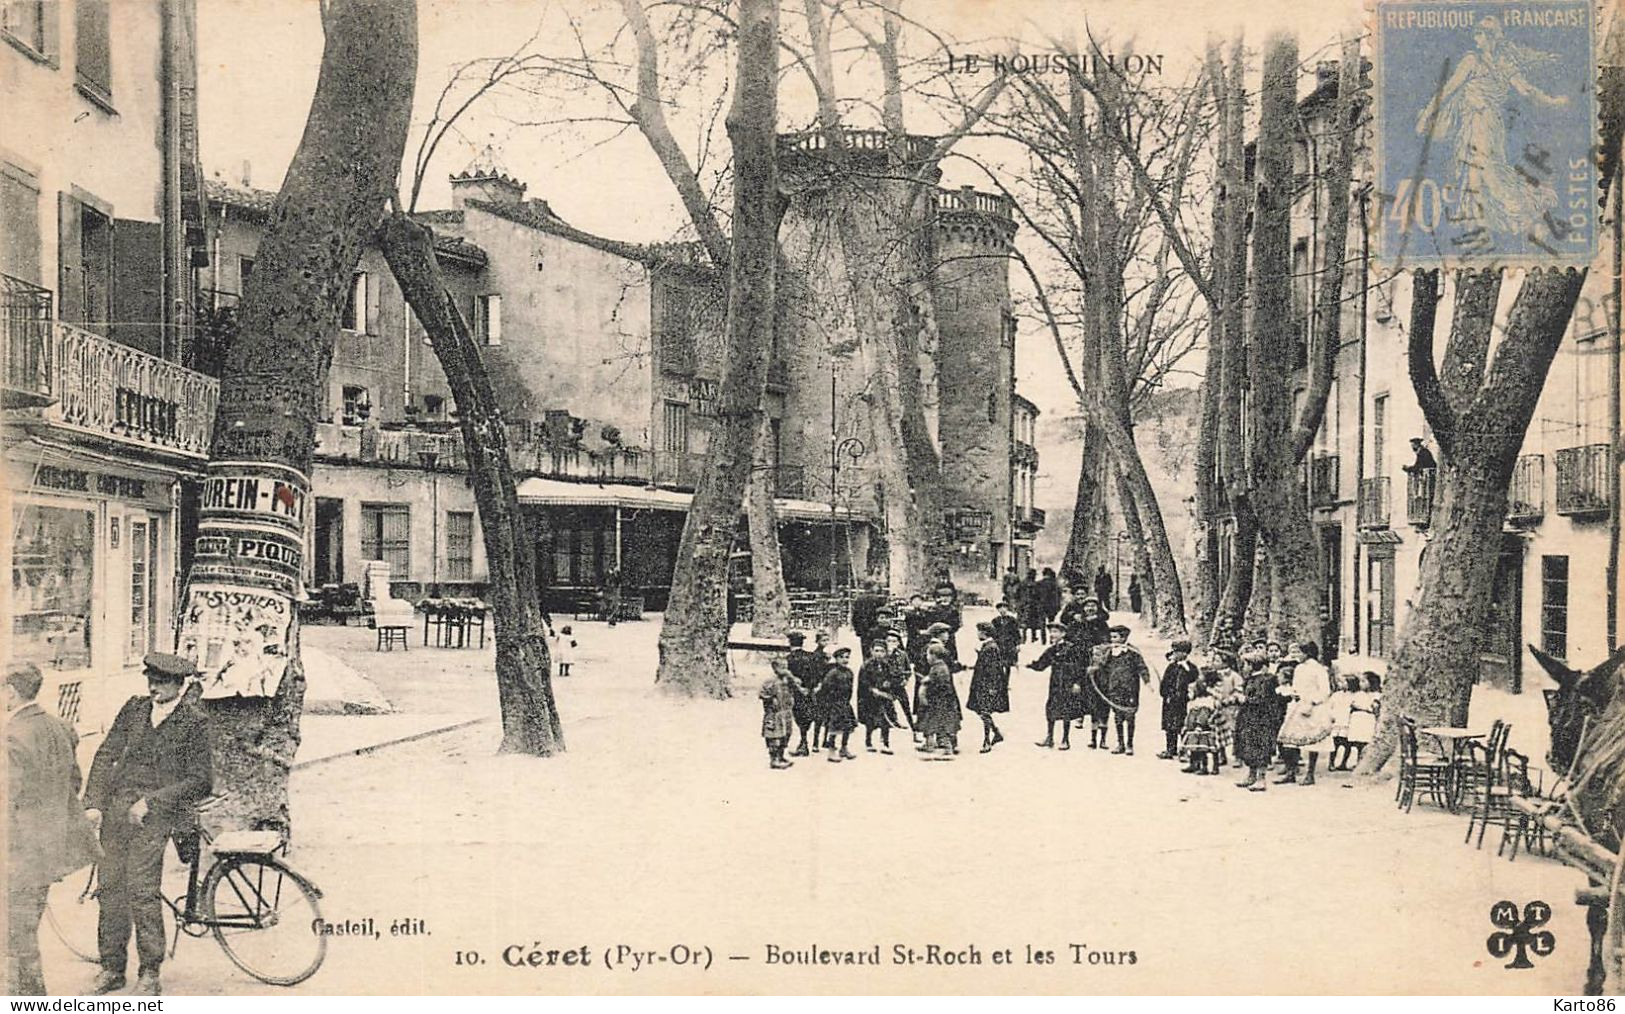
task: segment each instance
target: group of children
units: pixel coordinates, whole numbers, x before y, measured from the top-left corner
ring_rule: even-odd
[[[1174,642],[1168,655],[1170,662],[1161,685],[1167,748],[1158,757],[1185,761],[1185,771],[1195,774],[1219,774],[1228,765],[1252,769],[1242,787],[1263,791],[1262,770],[1278,758],[1284,766],[1281,781],[1297,782],[1297,765],[1305,737],[1296,733],[1305,726],[1314,730],[1310,767],[1303,784],[1313,784],[1315,756],[1329,745],[1327,771],[1351,771],[1376,731],[1382,696],[1381,676],[1373,671],[1335,676],[1318,661],[1318,645],[1305,641],[1288,656],[1278,643],[1259,640],[1238,652],[1219,649],[1207,666],[1191,662],[1189,641]],[[1318,672],[1328,692],[1315,694],[1313,678],[1297,679],[1300,666],[1306,678]],[[1289,725],[1288,716],[1295,711],[1301,719],[1296,726]]]

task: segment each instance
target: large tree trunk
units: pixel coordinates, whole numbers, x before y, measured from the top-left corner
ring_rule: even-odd
[[[763,637],[780,637],[788,631],[790,624],[788,594],[783,575],[774,498],[777,486],[776,465],[772,450],[770,421],[764,414],[759,425],[753,452],[753,466],[747,492],[747,516],[752,564],[753,596],[752,634]]]
[[[1282,364],[1292,362],[1295,344],[1291,292],[1291,208],[1294,191],[1293,143],[1296,120],[1297,43],[1291,36],[1277,33],[1266,40],[1257,149],[1257,201],[1254,215],[1252,276],[1253,333],[1249,357],[1253,420],[1251,501],[1268,554],[1272,610],[1278,617],[1277,638],[1303,639],[1320,630],[1321,565],[1305,500],[1301,494],[1293,448],[1293,406]]]
[[[1276,603],[1273,585],[1273,571],[1270,563],[1268,550],[1261,538],[1256,538],[1252,567],[1251,595],[1245,614],[1245,632],[1250,636],[1273,633],[1272,625],[1280,620],[1280,608]],[[1284,643],[1303,639],[1289,634],[1285,637],[1275,636]]]
[[[1434,362],[1434,319],[1439,298],[1437,272],[1418,272],[1413,280],[1409,349],[1410,378],[1440,447],[1435,513],[1429,550],[1423,561],[1416,601],[1408,616],[1385,682],[1382,726],[1360,769],[1375,772],[1393,752],[1398,716],[1413,717],[1422,724],[1466,725],[1472,687],[1478,673],[1510,480],[1552,360],[1566,330],[1585,277],[1585,271],[1530,272],[1522,283],[1491,364],[1483,337],[1493,330],[1498,273],[1461,273],[1456,282],[1457,311],[1445,356],[1446,382],[1442,384]]]
[[[731,694],[726,652],[728,629],[726,614],[727,566],[754,454],[774,328],[777,237],[784,204],[778,185],[775,130],[778,68],[778,0],[739,0],[735,94],[726,121],[734,159],[733,229],[720,413],[710,441],[710,457],[686,519],[673,578],[671,595],[660,636],[657,681],[673,693],[724,698]]]
[[[1107,521],[1106,498],[1108,455],[1103,434],[1098,427],[1085,421],[1080,470],[1067,548],[1063,558],[1062,569],[1086,575],[1093,574],[1097,566],[1106,562],[1105,544],[1112,535]],[[1092,378],[1085,387],[1085,397],[1089,397],[1094,384]]]
[[[478,508],[487,560],[495,646],[496,681],[503,726],[502,752],[547,756],[564,750],[561,725],[551,683],[550,659],[539,604],[532,549],[518,504],[506,433],[492,388],[467,324],[449,294],[434,251],[432,232],[399,212],[389,217],[380,233],[382,249],[401,291],[429,338],[453,395]]]
[[[1138,614],[1156,624],[1156,579],[1146,541],[1145,528],[1142,523],[1140,506],[1134,495],[1132,488],[1119,469],[1115,477],[1119,502],[1132,553],[1134,570],[1132,576],[1138,576],[1141,590],[1141,607]],[[1127,581],[1123,581],[1122,601],[1128,601],[1126,591]]]
[[[216,791],[225,797],[205,817],[211,825],[228,828],[291,827],[286,785],[297,746],[305,685],[294,601],[302,580],[305,517],[315,434],[339,320],[355,267],[395,188],[407,137],[417,62],[416,6],[411,0],[334,0],[324,9],[326,44],[304,135],[278,194],[238,314],[239,330],[227,355],[178,649],[204,670],[204,704],[210,716]],[[250,488],[254,482],[265,496],[231,496]]]

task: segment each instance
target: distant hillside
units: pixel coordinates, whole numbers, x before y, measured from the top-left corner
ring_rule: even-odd
[[[1154,392],[1136,423],[1136,441],[1146,465],[1188,596],[1194,557],[1192,498],[1194,494],[1194,464],[1200,400],[1195,387]],[[1037,505],[1047,511],[1046,526],[1036,541],[1035,556],[1039,566],[1057,566],[1063,557],[1069,535],[1082,449],[1082,417],[1041,416],[1038,431],[1040,470]],[[1121,529],[1114,502],[1114,523]]]

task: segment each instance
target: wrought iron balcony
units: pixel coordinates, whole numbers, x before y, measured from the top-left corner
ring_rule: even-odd
[[[1609,445],[1604,442],[1558,450],[1555,454],[1557,488],[1556,497],[1556,512],[1563,515],[1580,516],[1606,513],[1611,505],[1612,495],[1612,458]]]
[[[1045,509],[1034,507],[1018,507],[1015,511],[1016,528],[1034,532],[1045,527],[1047,517]]]
[[[1315,454],[1309,460],[1309,496],[1311,507],[1334,507],[1339,501],[1339,465],[1340,459],[1337,454]]]
[[[1425,529],[1431,525],[1435,497],[1437,469],[1428,468],[1407,472],[1407,519],[1412,528]]]
[[[1521,455],[1516,463],[1508,494],[1507,521],[1516,524],[1538,523],[1544,516],[1544,456],[1540,454]]]
[[[51,397],[50,361],[53,296],[50,290],[4,275],[0,275],[0,351],[0,375],[3,379],[4,407],[47,404]]]
[[[1358,526],[1363,529],[1385,529],[1390,527],[1390,477],[1378,477],[1361,479],[1358,507]]]
[[[117,442],[154,449],[196,459],[207,458],[219,393],[218,381],[180,365],[42,315],[48,305],[9,278],[5,282],[4,365],[5,408],[35,408],[42,422]]]

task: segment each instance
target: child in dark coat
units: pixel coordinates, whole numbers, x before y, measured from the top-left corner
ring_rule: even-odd
[[[868,752],[875,752],[873,737],[877,728],[881,736],[881,753],[891,754],[890,729],[898,724],[894,709],[896,702],[894,694],[894,664],[885,638],[875,638],[868,650],[868,657],[860,668],[857,681],[857,720],[865,727],[865,747]]]
[[[850,736],[858,724],[853,709],[854,674],[849,666],[851,649],[843,646],[835,650],[818,692],[821,715],[826,733],[827,760],[831,762],[856,759],[849,749]],[[839,739],[838,753],[836,741],[837,735]]]
[[[980,637],[979,651],[967,697],[966,707],[981,718],[984,728],[984,739],[981,752],[986,753],[1004,739],[993,718],[993,714],[1009,712],[1009,698],[1010,664],[1004,650],[995,640],[992,625],[988,623],[977,623],[977,631]]]

